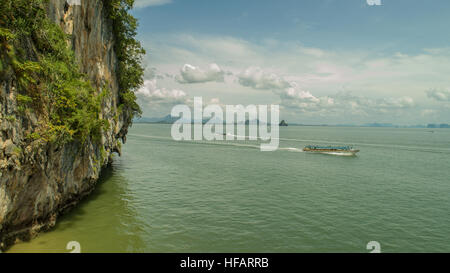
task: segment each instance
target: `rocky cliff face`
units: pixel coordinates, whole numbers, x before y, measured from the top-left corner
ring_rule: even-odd
[[[118,111],[119,92],[117,76],[117,60],[114,48],[114,39],[111,23],[107,16],[102,0],[50,0],[47,5],[47,14],[53,21],[61,26],[65,33],[72,35],[71,44],[81,71],[86,74],[99,92],[102,86],[108,86],[111,94],[102,102],[101,118],[109,120],[109,129],[102,131],[101,141],[74,141],[61,145],[48,143],[43,145],[24,141],[27,135],[37,128],[42,117],[38,111],[19,115],[17,100],[17,81],[13,76],[0,79],[0,250],[19,239],[26,240],[32,237],[38,232],[54,226],[57,217],[68,208],[76,204],[79,200],[92,191],[99,176],[100,169],[111,160],[113,152],[120,152],[119,139],[124,139],[129,125],[127,123],[128,117]]]

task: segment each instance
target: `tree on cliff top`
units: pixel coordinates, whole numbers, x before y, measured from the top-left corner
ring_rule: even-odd
[[[138,25],[137,20],[129,12],[132,8],[135,0],[103,0],[109,16],[113,21],[113,31],[116,40],[115,49],[119,63],[118,75],[121,98],[122,102],[128,107],[132,114],[129,121],[131,123],[133,116],[138,115],[142,113],[140,108],[136,101],[135,91],[142,85],[143,81],[144,69],[142,65],[142,57],[145,53],[145,51],[142,47],[140,42],[135,39]]]

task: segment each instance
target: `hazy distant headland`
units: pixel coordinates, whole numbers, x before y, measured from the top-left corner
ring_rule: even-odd
[[[289,126],[323,126],[346,127],[374,127],[397,128],[450,128],[450,124],[445,123],[437,124],[430,123],[430,124],[405,125],[401,125],[389,123],[381,123],[373,122],[375,123],[355,124],[319,124],[297,123],[291,123],[284,120],[280,124],[280,126],[285,126],[289,123]],[[139,123],[165,124],[171,124],[180,119],[179,117],[172,117],[171,115],[167,115],[163,117],[145,117],[137,118],[132,122]],[[205,123],[209,121],[209,119],[205,119],[200,121],[192,120],[181,120],[185,123]],[[261,122],[258,120],[251,120],[253,121],[246,120],[244,124],[258,124]],[[211,123],[221,123],[226,124],[226,121],[216,120]]]

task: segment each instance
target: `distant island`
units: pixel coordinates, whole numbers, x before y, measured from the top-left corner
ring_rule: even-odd
[[[450,128],[450,125],[448,124],[442,123],[444,124],[429,124],[428,123],[427,128]]]
[[[279,126],[288,126],[288,125],[285,120],[282,120],[279,124]]]

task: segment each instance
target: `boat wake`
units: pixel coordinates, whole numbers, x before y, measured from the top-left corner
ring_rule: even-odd
[[[183,143],[193,144],[214,145],[231,146],[245,148],[260,149],[260,145],[256,145],[240,143],[235,143],[223,141],[198,141],[190,140],[192,141],[183,141]],[[150,135],[132,134],[128,134],[128,136],[135,137],[146,138],[158,140],[162,140],[175,141],[170,137],[156,136]],[[303,152],[303,150],[299,148],[291,147],[281,147],[277,149],[278,151],[299,152]]]
[[[303,152],[303,150],[298,148],[290,147],[286,147],[288,148],[279,148],[278,150],[286,151],[295,152]]]

